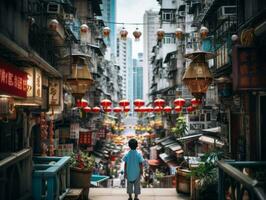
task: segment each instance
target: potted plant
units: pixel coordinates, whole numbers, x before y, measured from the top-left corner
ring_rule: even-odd
[[[221,159],[223,153],[219,151],[216,151],[204,154],[201,158],[202,163],[196,168],[192,169],[190,174],[189,175],[195,180],[197,180],[196,192],[196,196],[195,199],[202,199],[206,200],[211,199],[215,199],[218,195],[217,191],[218,179],[218,175],[216,163],[217,160]]]
[[[186,118],[183,116],[179,116],[176,120],[175,128],[174,126],[171,130],[171,132],[177,137],[181,137],[185,136],[185,135],[187,131],[187,127]]]
[[[90,180],[92,173],[93,167],[95,166],[95,162],[94,158],[87,153],[80,151],[78,153],[74,154],[71,156],[70,173],[70,186],[73,188],[83,188],[83,199],[88,199],[88,196],[90,184]]]

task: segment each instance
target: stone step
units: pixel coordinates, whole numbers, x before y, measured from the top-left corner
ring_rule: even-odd
[[[142,188],[141,191],[141,195],[139,195],[139,199],[142,200],[188,200],[189,198],[188,196],[180,194],[177,194],[175,188]],[[127,200],[128,196],[125,188],[90,188],[89,197],[90,200]]]

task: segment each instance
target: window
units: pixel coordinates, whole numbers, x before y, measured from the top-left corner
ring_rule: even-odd
[[[172,12],[168,11],[164,11],[163,13],[162,11],[162,20],[165,21],[173,21],[174,19],[174,14]]]

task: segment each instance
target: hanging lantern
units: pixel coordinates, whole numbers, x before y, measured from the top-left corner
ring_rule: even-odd
[[[134,102],[134,104],[137,108],[138,107],[144,106],[145,102],[144,101],[140,99],[136,99]]]
[[[112,102],[108,99],[103,99],[100,103],[101,106],[105,108],[111,106],[112,104]]]
[[[139,40],[139,38],[140,38],[142,34],[137,27],[136,29],[133,33],[133,35],[135,39],[135,40]]]
[[[128,112],[130,111],[130,107],[128,106],[124,107],[124,110],[123,111],[127,113]]]
[[[121,31],[120,32],[120,36],[122,40],[126,40],[127,39],[128,31],[123,27]]]
[[[88,113],[89,112],[91,111],[91,108],[87,106],[85,107],[83,107],[84,112]]]
[[[56,19],[53,19],[49,22],[48,26],[50,30],[55,31],[56,31],[59,24],[59,23]]]
[[[192,107],[198,107],[201,103],[201,99],[199,99],[193,98],[192,100],[191,98],[191,103]]]
[[[143,106],[139,108],[139,112],[143,113],[147,112],[147,110],[145,106]]]
[[[131,103],[127,100],[122,100],[119,102],[119,106],[124,107],[131,105],[129,104]]]
[[[107,106],[109,107],[105,107],[103,108],[104,112],[108,113],[112,111],[111,107]]]
[[[184,34],[184,32],[182,28],[178,27],[175,32],[176,38],[180,40],[180,38],[181,40]]]
[[[103,36],[105,37],[109,37],[110,33],[110,31],[111,31],[109,27],[104,27],[103,30]]]
[[[183,107],[185,103],[185,99],[181,98],[178,98],[174,100],[174,105],[177,106]]]
[[[204,39],[208,36],[209,31],[207,27],[203,26],[200,28],[200,36],[203,40]]]
[[[96,107],[98,106],[92,108],[92,112],[97,113],[99,113],[101,109],[99,108],[101,107]]]
[[[164,112],[169,113],[173,110],[172,109],[170,106],[165,106],[164,108]]]
[[[158,106],[157,105],[154,109],[154,112],[158,113],[162,111],[162,107]]]
[[[113,112],[118,113],[119,113],[123,110],[122,109],[121,107],[115,107],[114,109],[113,107]]]
[[[182,107],[180,106],[176,106],[174,109],[175,111],[179,113],[180,112],[182,111]]]
[[[134,110],[134,112],[140,112],[140,107],[135,107]]]
[[[87,106],[88,106],[88,101],[84,99],[79,100],[78,98],[76,105],[78,108],[83,108]]]
[[[85,33],[87,33],[89,29],[90,28],[86,25],[88,24],[82,24],[80,27],[80,32]]]
[[[163,29],[162,30],[161,28],[157,30],[157,40],[160,41],[164,38],[165,33]]]
[[[187,112],[190,113],[194,111],[196,109],[194,107],[190,106],[188,107],[187,108]]]
[[[150,112],[148,113],[153,112],[154,108],[153,110],[153,107],[150,106],[146,108],[147,112]]]
[[[191,53],[185,55],[185,58],[191,59],[192,61],[186,70],[183,79],[184,84],[188,87],[189,90],[195,98],[200,99],[201,99],[203,95],[207,92],[208,87],[211,83],[213,79],[207,63],[206,60],[209,59],[213,58],[214,55],[212,53],[200,51],[195,52]]]
[[[157,99],[154,101],[154,105],[159,107],[163,107],[165,103],[165,100],[161,99]]]

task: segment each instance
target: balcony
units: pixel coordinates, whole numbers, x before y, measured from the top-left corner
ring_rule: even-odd
[[[266,199],[266,172],[265,168],[266,166],[266,162],[254,161],[227,161],[229,162],[222,161],[218,161],[219,174],[218,191],[219,196],[218,200],[231,199],[248,199],[252,200],[254,199],[258,200],[262,200]]]
[[[70,157],[34,157],[33,159],[34,163],[33,167],[34,167],[32,178],[33,199],[38,200],[45,199],[50,200],[59,199],[63,199],[67,193],[69,189],[70,185],[70,174],[69,165]]]

